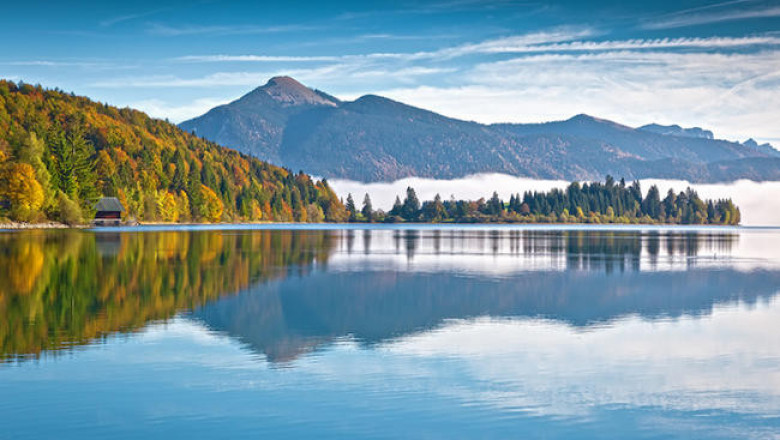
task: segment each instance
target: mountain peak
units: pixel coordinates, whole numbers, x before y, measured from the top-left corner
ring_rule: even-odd
[[[264,87],[279,87],[293,89],[308,89],[304,85],[293,78],[289,76],[276,76],[271,78],[270,78]]]
[[[760,144],[752,138],[750,138],[741,144],[749,148],[775,156],[779,154],[777,149],[770,144],[771,143],[766,143]]]
[[[587,114],[582,113],[576,115],[569,119],[569,121],[576,122],[611,122],[601,119],[597,118]]]
[[[309,88],[299,82],[293,78],[288,76],[277,76],[272,78],[264,85],[254,90],[248,95],[253,95],[262,93],[267,95],[280,104],[285,107],[289,107],[305,105],[326,106],[338,106],[337,101],[326,95]]]
[[[580,126],[609,126],[614,128],[625,129],[629,128],[621,124],[608,120],[599,118],[586,114],[582,113],[575,116],[564,122],[573,123]]]
[[[753,138],[749,138],[749,139],[743,142],[743,145],[748,146],[754,148],[758,147],[759,145]]]

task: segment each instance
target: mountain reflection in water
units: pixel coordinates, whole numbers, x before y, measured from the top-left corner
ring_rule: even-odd
[[[114,332],[131,332],[184,311],[210,328],[236,338],[272,362],[284,362],[347,335],[367,345],[438,327],[445,321],[478,317],[541,317],[584,328],[635,314],[647,320],[708,313],[719,303],[738,301],[750,303],[775,296],[780,282],[780,271],[740,248],[740,233],[725,231],[647,231],[496,229],[427,229],[417,230],[379,229],[201,230],[134,232],[50,231],[0,233],[0,358],[19,360],[95,342]]]

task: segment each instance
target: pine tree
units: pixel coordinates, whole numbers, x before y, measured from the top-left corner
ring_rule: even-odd
[[[346,209],[349,215],[349,222],[353,222],[357,221],[357,212],[355,203],[351,193],[349,193],[347,199],[346,205]]]
[[[195,166],[190,166],[190,172],[188,177],[187,190],[187,194],[189,198],[189,202],[192,219],[197,221],[201,218],[203,211],[203,197],[201,189],[201,183],[199,174]]]
[[[491,198],[488,202],[487,207],[488,214],[494,216],[500,215],[503,211],[503,202],[499,198],[498,194],[495,190]]]
[[[407,194],[402,207],[401,211],[401,215],[405,220],[410,221],[416,220],[419,214],[420,208],[420,202],[417,196],[415,190],[411,187],[407,187]]]
[[[74,165],[73,151],[63,131],[57,127],[53,129],[49,136],[51,146],[52,158],[52,183],[55,189],[63,192],[71,199],[75,198],[77,191],[77,183]]]
[[[363,205],[361,212],[363,216],[368,223],[373,222],[373,209],[371,200],[368,193],[366,193],[364,198]]]
[[[399,196],[396,196],[393,207],[392,208],[389,213],[390,215],[395,216],[400,216],[403,208],[403,206]]]
[[[653,219],[658,220],[660,219],[661,206],[660,193],[658,188],[656,185],[652,185],[649,189],[647,195],[642,203],[642,210],[643,214],[647,215]]]
[[[97,189],[97,176],[95,168],[95,149],[91,142],[86,140],[83,126],[80,125],[73,128],[67,137],[72,151],[73,163],[73,170],[77,184],[77,194],[85,216],[92,212],[93,207],[99,196]]]

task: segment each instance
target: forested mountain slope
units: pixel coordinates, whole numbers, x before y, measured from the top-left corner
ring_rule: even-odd
[[[188,134],[174,125],[131,109],[120,109],[60,91],[0,80],[0,216],[19,221],[59,220],[69,223],[79,223],[90,219],[95,201],[102,196],[118,196],[130,216],[147,221],[304,221],[341,220],[345,218],[345,209],[326,182],[314,181],[307,175],[290,171]]]

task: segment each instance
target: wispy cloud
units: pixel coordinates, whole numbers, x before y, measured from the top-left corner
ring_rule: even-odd
[[[724,22],[750,19],[776,17],[780,16],[780,5],[773,1],[735,0],[702,7],[688,9],[647,20],[643,27],[647,29],[665,29],[685,27]]]
[[[418,2],[414,6],[404,5],[394,8],[344,12],[337,15],[332,19],[341,20],[363,20],[367,18],[376,16],[401,15],[413,16],[418,15],[427,15],[458,12],[510,10],[514,12],[522,10],[532,13],[549,6],[543,1],[505,0],[454,0],[452,1],[428,2]]]
[[[256,86],[263,83],[271,77],[285,75],[292,76],[303,81],[329,81],[335,78],[355,80],[374,80],[383,78],[401,84],[413,82],[411,78],[423,76],[455,72],[456,68],[444,68],[413,66],[404,68],[380,67],[369,69],[347,64],[329,64],[317,68],[309,69],[296,69],[274,70],[255,72],[220,72],[193,78],[184,78],[172,75],[154,76],[125,77],[95,82],[92,86],[102,88],[213,88],[235,86]]]
[[[411,77],[439,74],[450,73],[457,71],[457,68],[435,68],[418,66],[399,69],[386,69],[364,70],[355,72],[350,76],[353,78],[364,78],[393,76],[398,80],[402,82],[406,81]]]
[[[280,56],[258,55],[222,55],[201,55],[185,56],[174,58],[174,61],[211,63],[215,62],[219,63],[224,62],[307,62],[338,61],[345,57],[333,56]]]
[[[173,26],[157,23],[151,23],[147,30],[148,34],[163,36],[182,36],[205,35],[219,36],[265,34],[292,32],[299,32],[325,29],[323,26],[312,26],[295,24],[287,25],[264,26],[242,25],[201,25]]]
[[[495,44],[492,50],[496,53],[523,53],[546,52],[562,52],[579,51],[583,52],[604,51],[631,49],[635,50],[650,49],[698,48],[705,49],[732,48],[754,46],[769,46],[780,45],[780,38],[769,36],[755,36],[753,37],[736,37],[675,38],[590,41],[577,41],[562,43],[529,45]]]
[[[273,76],[290,75],[305,83],[350,99],[366,93],[375,93],[455,117],[483,122],[535,122],[563,118],[585,112],[635,125],[653,122],[704,126],[732,139],[778,137],[775,127],[780,105],[780,34],[766,34],[737,37],[712,36],[706,37],[604,40],[600,30],[589,28],[558,28],[544,31],[455,45],[434,50],[413,52],[372,52],[357,54],[296,55],[292,54],[210,54],[180,56],[172,62],[215,64],[219,72],[208,72],[209,66],[193,66],[191,74],[120,77],[92,83],[96,87],[117,89],[198,88],[240,93],[241,88],[257,87]],[[191,115],[195,112],[151,102],[144,104],[156,114]],[[257,67],[232,71],[236,64]]]
[[[540,33],[496,39],[474,44],[467,44],[433,51],[406,53],[370,53],[353,55],[305,56],[241,55],[195,55],[176,57],[175,61],[208,63],[231,62],[341,62],[382,59],[407,61],[426,60],[447,60],[472,55],[577,52],[596,52],[622,50],[690,49],[723,49],[756,46],[780,46],[780,36],[677,38],[617,40],[598,41],[578,40],[579,37],[589,35],[593,32],[585,30],[575,33]]]
[[[158,75],[148,76],[126,77],[98,81],[92,84],[92,86],[102,88],[153,88],[188,87],[192,88],[238,86],[250,86],[259,84],[275,74],[268,72],[220,72],[194,78],[183,78],[173,75]]]
[[[162,118],[166,118],[176,123],[198,116],[219,105],[225,104],[232,99],[208,98],[201,98],[189,103],[178,105],[173,105],[162,100],[158,99],[153,99],[130,102],[130,107],[141,110],[154,117]]]
[[[100,27],[110,27],[120,23],[126,22],[155,15],[159,13],[171,10],[173,8],[159,8],[153,10],[117,16],[105,19],[99,22]]]
[[[227,62],[320,62],[380,60],[398,60],[405,61],[428,60],[443,60],[478,54],[494,54],[544,50],[542,45],[570,41],[593,35],[593,31],[588,29],[570,30],[559,29],[551,31],[533,33],[484,41],[479,43],[459,45],[434,51],[408,52],[378,52],[350,55],[302,56],[281,56],[257,54],[233,55],[224,54],[210,55],[193,55],[177,57],[175,61],[212,63]]]
[[[780,49],[751,53],[705,53],[618,51],[581,54],[570,53],[542,54],[517,57],[511,60],[481,63],[461,73],[457,79],[458,86],[425,86],[380,90],[375,93],[455,117],[483,122],[538,122],[563,119],[579,113],[588,113],[638,126],[651,122],[704,126],[729,139],[742,140],[752,136],[764,139],[776,137],[775,123],[780,103]]]
[[[127,65],[120,65],[112,62],[96,61],[74,61],[52,60],[17,60],[15,61],[0,61],[0,65],[20,66],[29,67],[46,67],[57,68],[72,67],[98,69],[125,68],[131,67]]]

